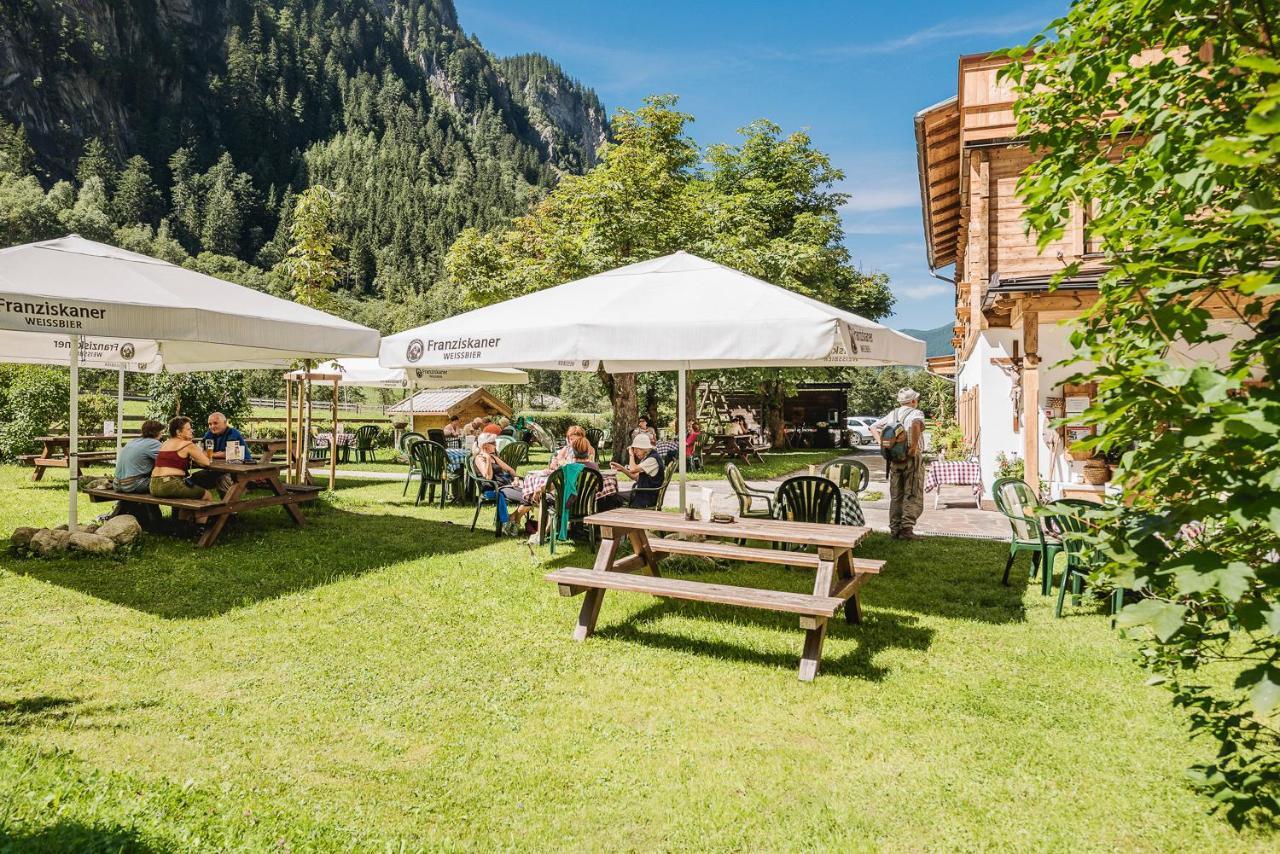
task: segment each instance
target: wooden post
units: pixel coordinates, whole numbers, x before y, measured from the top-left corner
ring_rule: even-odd
[[[970,214],[969,219],[969,245],[966,257],[968,272],[970,306],[969,333],[971,340],[977,337],[983,327],[982,303],[990,276],[989,201],[990,188],[989,157],[985,149],[972,152],[970,160],[969,183]]]
[[[292,402],[293,380],[286,374],[286,456],[287,468],[286,481],[292,483],[293,479],[294,454],[292,424],[292,414],[293,406]]]
[[[1023,358],[1022,401],[1022,424],[1025,463],[1024,480],[1038,495],[1039,488],[1039,398],[1038,311],[1026,310],[1023,314],[1023,344],[1026,351]]]
[[[331,492],[335,489],[336,473],[336,458],[338,450],[338,404],[339,382],[335,378],[333,382],[332,429],[330,447],[330,462],[329,483],[328,487]]]

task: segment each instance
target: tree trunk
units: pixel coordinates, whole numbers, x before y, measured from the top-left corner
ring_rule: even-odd
[[[615,459],[624,459],[632,432],[636,425],[638,408],[636,375],[632,373],[620,373],[611,376],[606,385],[609,391],[612,408],[613,447]]]
[[[784,422],[785,385],[780,381],[770,381],[765,384],[765,426],[773,449],[784,449],[786,445]]]

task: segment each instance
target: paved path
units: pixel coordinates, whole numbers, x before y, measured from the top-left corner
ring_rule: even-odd
[[[924,511],[914,530],[920,534],[1008,540],[1010,533],[1009,523],[1000,512],[976,509],[972,495],[972,486],[944,486],[941,501],[937,510],[933,509],[933,493],[926,494]],[[884,498],[873,502],[863,501],[862,506],[868,525],[878,531],[888,532],[889,499],[883,459],[877,453],[855,453],[848,455],[865,463],[872,474],[867,492],[881,492]],[[688,482],[688,501],[696,504],[700,497],[700,488],[710,488],[715,492],[714,507],[715,512],[736,512],[738,508],[736,498],[727,480],[697,480]],[[773,491],[788,476],[807,473],[807,469],[765,481],[749,481],[750,485]],[[679,506],[678,484],[672,484],[667,493],[664,507],[675,508]]]

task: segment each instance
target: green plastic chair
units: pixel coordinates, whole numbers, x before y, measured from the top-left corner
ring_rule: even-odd
[[[601,446],[604,435],[604,431],[598,428],[588,428],[585,432],[586,439],[599,457],[601,450]]]
[[[529,446],[526,442],[514,441],[499,450],[499,458],[514,469],[527,462]]]
[[[662,482],[658,487],[642,488],[637,486],[632,488],[629,495],[629,506],[635,506],[636,495],[643,495],[649,493],[655,493],[655,501],[652,505],[648,505],[646,509],[662,510],[667,490],[677,466],[676,462],[670,462],[665,467]]]
[[[1001,582],[1007,586],[1012,566],[1019,552],[1030,552],[1032,563],[1029,577],[1034,578],[1038,570],[1041,575],[1042,595],[1049,595],[1052,583],[1054,558],[1062,549],[1062,543],[1050,534],[1046,534],[1040,514],[1041,506],[1038,499],[1027,484],[1022,479],[1009,477],[996,480],[992,489],[997,509],[1010,520],[1012,532],[1009,555]]]
[[[692,454],[688,456],[687,467],[689,472],[705,470],[706,450],[710,440],[709,435],[704,431],[698,434],[695,440]]]
[[[789,478],[780,485],[776,493],[774,510],[775,518],[788,521],[830,524],[839,524],[841,501],[840,488],[828,478],[809,475],[802,475]]]
[[[369,457],[374,461],[377,460],[375,444],[374,444],[379,431],[378,427],[374,425],[364,425],[356,430],[356,449],[358,462],[365,462]]]
[[[1088,531],[1088,523],[1084,518],[1084,512],[1097,507],[1095,503],[1079,499],[1062,499],[1044,507],[1043,517],[1047,526],[1052,526],[1060,532],[1061,553],[1063,572],[1055,609],[1055,617],[1061,617],[1068,583],[1072,586],[1072,606],[1079,606],[1082,592],[1082,585],[1092,569],[1087,546],[1082,536]],[[1109,612],[1113,619],[1122,606],[1124,590],[1118,586],[1110,595]]]
[[[495,510],[494,521],[494,534],[496,538],[501,537],[501,523],[499,519],[497,506],[499,485],[495,480],[482,477],[476,467],[475,455],[469,455],[466,464],[466,475],[474,489],[476,500],[475,511],[470,529],[474,533],[481,507],[487,504],[492,504]]]
[[[870,475],[868,467],[862,462],[855,460],[841,460],[837,459],[828,462],[822,466],[820,473],[824,476],[830,477],[830,470],[838,470],[838,485],[845,489],[851,489],[857,493],[865,491],[869,485]]]
[[[551,554],[554,554],[559,532],[560,512],[559,496],[564,488],[564,468],[552,472],[546,483],[544,494],[554,497],[554,507],[544,499],[541,506],[539,525],[539,544],[550,541]],[[580,472],[578,483],[569,508],[568,523],[570,527],[596,512],[597,506],[597,496],[603,486],[603,479],[598,471],[584,467]],[[591,525],[586,527],[593,548],[597,541],[598,527]]]
[[[408,460],[408,470],[402,496],[407,495],[407,488],[413,478],[419,475],[419,469],[415,463],[411,452],[414,445],[427,440],[421,433],[413,432],[406,432],[401,438],[400,447],[401,451]]]
[[[775,493],[765,490],[749,486],[735,464],[730,462],[725,465],[727,478],[738,500],[740,518],[774,518],[774,509]],[[753,505],[756,500],[763,501],[765,505],[763,509],[756,509]]]
[[[412,459],[419,472],[420,481],[415,506],[426,497],[429,502],[434,503],[436,487],[440,486],[440,509],[444,508],[450,486],[458,480],[459,476],[450,471],[444,447],[427,439],[413,444],[410,451]]]

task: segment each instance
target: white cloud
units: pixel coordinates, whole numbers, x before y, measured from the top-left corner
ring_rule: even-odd
[[[856,187],[848,191],[851,197],[841,209],[845,212],[854,213],[881,211],[917,207],[920,201],[918,187],[910,182],[901,182],[902,186],[864,187]]]
[[[847,44],[815,49],[811,55],[816,57],[836,60],[860,56],[889,54],[950,40],[979,36],[995,38],[1039,31],[1047,23],[1043,16],[1023,16],[992,20],[984,20],[979,25],[971,19],[942,22],[915,31],[899,37],[879,42]]]
[[[909,285],[897,285],[892,289],[899,295],[914,300],[923,300],[951,293],[953,289],[949,285],[939,282],[926,283]]]

